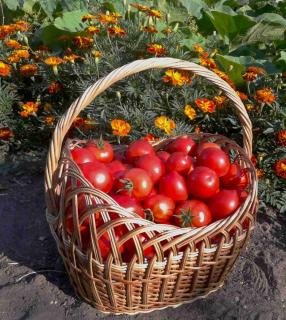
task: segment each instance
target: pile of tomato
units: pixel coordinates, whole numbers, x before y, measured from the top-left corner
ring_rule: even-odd
[[[81,171],[84,177],[97,189],[107,194],[116,201],[119,205],[143,218],[162,224],[171,224],[181,227],[200,227],[208,225],[214,221],[228,217],[241,205],[248,195],[246,190],[249,184],[249,172],[240,166],[237,160],[231,161],[230,157],[218,144],[211,142],[196,143],[190,136],[182,136],[173,140],[162,149],[156,151],[147,140],[143,139],[135,141],[128,146],[124,154],[115,152],[110,142],[100,140],[93,140],[80,147],[76,147],[71,150],[71,156]],[[111,248],[109,236],[106,231],[98,241],[103,260],[109,255]],[[74,225],[71,204],[66,211],[66,226],[69,233],[73,233]],[[90,242],[89,235],[89,218],[82,223],[80,231],[86,245]],[[128,253],[135,246],[130,239],[119,250],[123,257],[125,251],[125,261],[128,261]],[[78,216],[88,209],[84,195],[80,194],[78,198]],[[118,239],[127,231],[126,227],[117,228],[115,234]],[[154,256],[154,249],[150,246],[144,253],[146,258]],[[103,225],[101,214],[96,213],[95,217],[97,226]],[[141,235],[139,240],[143,243],[149,239],[147,235]],[[130,250],[125,250],[127,246]]]

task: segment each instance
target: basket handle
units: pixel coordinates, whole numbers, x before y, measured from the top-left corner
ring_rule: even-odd
[[[66,134],[74,121],[81,111],[87,106],[100,94],[105,90],[118,81],[130,75],[146,70],[156,68],[170,68],[186,70],[203,77],[217,85],[233,103],[235,110],[238,115],[242,126],[243,140],[243,147],[247,155],[251,158],[252,152],[252,124],[245,108],[241,100],[228,83],[223,80],[214,73],[206,68],[191,62],[173,58],[152,58],[144,60],[137,60],[114,70],[106,76],[100,79],[94,84],[87,88],[83,94],[73,102],[69,108],[62,117],[55,128],[48,152],[45,174],[45,179],[46,201],[49,213],[56,211],[55,198],[55,190],[53,190],[53,181],[55,172],[57,168],[60,157],[62,145]]]

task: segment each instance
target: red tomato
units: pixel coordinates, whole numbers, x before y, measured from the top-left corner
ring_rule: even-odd
[[[153,183],[150,177],[146,171],[140,168],[133,168],[128,170],[116,181],[114,189],[117,193],[122,194],[126,194],[134,197],[139,200],[145,199],[150,193],[153,187]]]
[[[183,153],[188,154],[192,155],[195,149],[196,145],[195,141],[190,137],[186,136],[181,136],[183,137],[179,137],[171,142],[167,147],[167,151],[171,153],[178,152],[185,152]]]
[[[103,164],[99,163],[98,164],[90,163],[84,163],[79,165],[80,168],[82,172],[86,179],[88,179],[95,188],[106,193],[110,192],[112,188],[113,183],[113,179],[111,174],[107,167]]]
[[[207,149],[208,148],[212,148],[221,149],[221,148],[218,144],[211,142],[203,142],[205,143],[200,143],[197,145],[196,152],[196,156],[199,156],[203,150]]]
[[[148,198],[154,195],[158,194],[157,190],[154,188],[153,188],[148,196]]]
[[[222,219],[227,217],[233,213],[238,207],[240,205],[240,201],[238,193],[236,190],[221,190],[211,198],[209,199],[208,203],[207,203],[214,218],[216,220]]]
[[[126,155],[127,161],[131,163],[141,157],[145,155],[154,155],[155,153],[153,148],[150,144],[149,142],[144,139],[140,139],[131,143],[128,147],[126,151]]]
[[[212,222],[212,218],[211,213],[207,205],[203,202],[198,200],[192,199],[193,200],[188,200],[180,202],[176,208],[175,213],[175,220],[178,226],[183,227],[200,227],[205,226],[211,223]]]
[[[165,164],[169,157],[170,157],[170,153],[169,153],[165,151],[159,150],[161,151],[157,151],[156,155],[161,159],[164,164]]]
[[[144,208],[146,209],[150,209],[152,213],[154,221],[157,223],[164,223],[168,221],[173,214],[175,207],[175,202],[170,198],[166,196],[159,194],[148,198],[144,203]]]
[[[249,194],[247,191],[243,190],[239,189],[241,190],[237,190],[239,196],[240,202],[240,204],[244,203],[244,202],[248,196]]]
[[[133,212],[135,213],[144,219],[145,219],[145,213],[142,206],[140,204],[137,200],[133,198],[128,195],[115,194],[110,196],[122,207],[131,212]]]
[[[191,195],[197,198],[202,199],[206,199],[214,195],[219,189],[219,179],[215,172],[209,168],[204,166],[200,166],[198,167],[197,167],[188,175],[187,182],[188,189]]]
[[[114,176],[116,173],[124,171],[127,169],[126,165],[122,163],[122,162],[118,160],[115,160],[105,165],[108,167],[108,168],[111,174]]]
[[[179,173],[175,171],[171,171],[165,175],[161,178],[159,184],[159,188],[160,194],[162,194],[167,196],[171,198],[175,201],[184,200],[186,200],[188,196],[187,186],[184,177],[179,174]]]
[[[136,167],[143,169],[148,173],[152,180],[154,184],[164,175],[165,171],[165,167],[161,159],[154,155],[145,155],[141,157],[134,163],[136,163]]]
[[[72,150],[71,149],[71,154],[73,158],[73,159],[78,165],[80,164],[94,162],[96,161],[96,157],[95,156],[91,151],[84,148],[78,147],[77,147]]]
[[[199,166],[204,166],[208,167],[216,172],[216,174],[220,177],[226,174],[228,171],[230,167],[230,160],[228,155],[223,151],[217,148],[207,148],[201,152],[197,160],[198,167]]]
[[[87,144],[86,149],[92,152],[95,156],[98,161],[104,163],[108,163],[112,161],[114,155],[112,146],[108,142],[101,140],[94,140],[96,141],[91,141]]]
[[[222,176],[220,179],[221,186],[226,189],[244,189],[248,186],[249,182],[249,179],[248,174],[246,169],[242,169],[238,163],[235,163],[231,164],[229,169],[226,175]]]
[[[193,170],[193,164],[191,158],[186,153],[180,152],[175,152],[171,154],[166,163],[166,168],[167,172],[174,171],[176,171],[182,174],[187,174],[191,171]]]
[[[101,253],[102,260],[106,260],[110,253],[112,249],[110,238],[107,231],[98,239],[99,248]],[[124,251],[124,245],[123,245],[119,247],[119,252],[121,255]],[[115,234],[115,240],[117,243],[120,239],[119,235],[116,234],[116,231]]]

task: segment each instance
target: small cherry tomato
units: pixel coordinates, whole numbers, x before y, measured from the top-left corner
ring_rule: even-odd
[[[86,149],[87,148],[75,147],[72,151],[71,149],[71,154],[73,158],[73,159],[78,165],[80,164],[94,162],[97,160],[95,156],[91,151]]]
[[[144,219],[145,219],[145,213],[142,206],[140,204],[137,200],[133,198],[128,195],[115,194],[110,196],[122,207],[131,212],[133,212],[135,213]]]
[[[197,145],[196,152],[196,156],[198,157],[201,153],[203,151],[208,148],[212,148],[221,149],[221,148],[218,144],[211,142],[203,142],[205,143],[200,143]]]
[[[164,165],[170,156],[170,153],[169,153],[165,151],[161,150],[156,152],[157,157],[158,157],[163,161]]]
[[[141,157],[135,162],[136,166],[137,167],[143,169],[148,173],[152,180],[154,184],[164,175],[165,171],[165,167],[161,159],[154,155],[145,155]]]
[[[194,167],[191,158],[186,153],[182,152],[175,152],[171,154],[166,163],[166,171],[168,172],[172,171],[176,171],[182,174],[187,174],[191,171],[192,171]]]
[[[224,175],[228,172],[228,171],[230,167],[230,160],[228,155],[223,151],[217,148],[208,148],[202,151],[197,159],[197,165],[200,166],[204,166],[208,167],[214,171],[215,171],[219,178],[220,177]]]
[[[153,216],[154,221],[157,223],[164,223],[168,221],[173,214],[175,208],[175,204],[174,200],[166,196],[159,194],[148,198],[144,203],[144,208],[147,209],[151,210],[151,212]]]
[[[249,178],[248,174],[247,169],[242,169],[238,163],[234,163],[232,164],[231,164],[229,169],[227,173],[223,176],[220,179],[221,186],[226,189],[246,189],[249,183]]]
[[[179,173],[175,171],[171,171],[162,177],[159,182],[159,190],[160,194],[166,195],[166,196],[171,198],[175,201],[186,200],[188,196],[187,186],[184,177],[179,174]]]
[[[214,194],[218,192],[219,188],[219,179],[217,175],[214,171],[207,167],[202,166],[198,166],[200,167],[197,167],[188,175],[187,182],[188,189],[191,195],[197,198],[202,199],[206,199],[214,195]]]
[[[178,152],[183,152],[186,154],[192,155],[195,149],[196,145],[195,141],[190,137],[186,136],[181,136],[183,137],[179,137],[171,142],[167,147],[167,151],[171,153]]]
[[[109,163],[113,160],[113,156],[114,156],[112,145],[107,142],[102,140],[93,140],[95,141],[91,141],[86,145],[86,149],[92,152],[95,156],[98,161],[104,163]]]
[[[239,207],[240,203],[240,201],[238,193],[236,190],[222,190],[209,199],[207,203],[213,216],[214,220],[217,220],[225,218],[229,216]]]
[[[154,155],[155,153],[153,148],[150,143],[146,140],[145,139],[141,139],[131,143],[128,147],[126,151],[126,158],[129,163],[131,163],[138,159],[138,158],[143,156],[146,155]]]
[[[108,168],[111,174],[114,176],[116,173],[124,171],[127,169],[127,166],[120,161],[119,160],[115,160],[105,165],[108,167]]]
[[[190,200],[188,200],[180,202],[179,203],[176,208],[175,213],[175,220],[177,225],[181,227],[200,227],[205,226],[211,223],[212,222],[212,218],[211,213],[208,207],[204,202],[194,199]]]

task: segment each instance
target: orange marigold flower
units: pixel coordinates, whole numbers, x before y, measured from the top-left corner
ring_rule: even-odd
[[[154,123],[156,127],[164,131],[165,131],[166,134],[170,135],[172,133],[176,126],[175,122],[171,119],[170,119],[165,116],[160,116],[155,119]]]
[[[144,137],[142,138],[150,142],[153,142],[159,139],[157,138],[156,138],[150,133],[148,134]]]
[[[191,81],[191,76],[189,72],[184,70],[179,70],[169,69],[165,72],[165,76],[163,76],[163,81],[166,83],[171,82],[174,86],[179,85],[177,86],[182,86],[185,84],[190,84],[192,80]]]
[[[6,46],[12,48],[17,49],[21,48],[21,45],[18,41],[10,39],[8,40],[7,40],[4,42]]]
[[[10,72],[10,68],[9,65],[1,61],[0,62],[0,76],[4,77],[8,76]]]
[[[194,131],[195,131],[196,134],[198,134],[202,131],[201,130],[199,126],[196,126]]]
[[[69,62],[74,63],[76,59],[84,60],[84,58],[75,54],[71,54],[64,56],[63,59],[65,62]]]
[[[252,66],[248,66],[250,67],[247,67],[246,72],[249,72],[259,74],[265,74],[266,72],[266,70],[264,68]]]
[[[12,54],[19,57],[19,58],[23,58],[28,59],[30,56],[30,54],[28,50],[24,49],[16,49],[18,50],[14,50]]]
[[[44,61],[45,64],[52,66],[56,66],[64,62],[64,60],[58,57],[53,56],[46,58]]]
[[[153,26],[146,26],[141,29],[145,32],[152,33],[158,33],[158,30]]]
[[[38,112],[39,104],[40,103],[34,102],[27,102],[21,106],[22,110],[20,113],[21,116],[24,117],[29,117],[30,115]]]
[[[151,9],[147,6],[142,5],[135,3],[131,3],[130,6],[139,10],[139,11],[146,12],[150,10]]]
[[[28,31],[30,26],[28,22],[21,20],[17,21],[14,24],[16,30],[19,31],[24,32]]]
[[[217,106],[219,107],[224,105],[226,102],[227,98],[224,96],[215,96],[214,99],[214,101],[216,105]]]
[[[286,179],[286,159],[282,159],[277,161],[276,162],[274,166],[275,171],[276,175],[285,179]]]
[[[13,34],[15,31],[16,30],[14,25],[1,25],[0,28],[0,40],[4,39],[9,35]]]
[[[265,174],[263,170],[263,169],[256,168],[256,174],[258,179],[261,179],[264,175]]]
[[[98,15],[98,19],[101,23],[108,24],[114,24],[118,23],[118,19],[122,17],[120,14],[116,13],[111,13],[113,14],[108,13],[104,14],[100,12]]]
[[[186,105],[184,109],[184,113],[190,120],[194,120],[196,117],[196,110],[190,105]]]
[[[170,27],[167,28],[166,27],[163,31],[162,29],[162,33],[166,34],[170,34],[173,33],[174,30]]]
[[[252,72],[247,72],[242,75],[242,76],[245,81],[250,82],[255,81],[257,78],[257,74]]]
[[[4,127],[0,128],[0,140],[7,140],[11,139],[14,135],[11,129],[7,127]]]
[[[271,88],[265,88],[263,89],[257,90],[255,95],[254,98],[255,99],[259,102],[262,103],[267,103],[271,104],[272,103],[276,100],[275,96],[274,96]]]
[[[193,47],[195,51],[199,53],[203,53],[204,51],[204,49],[198,44],[194,44]]]
[[[26,76],[24,77],[29,77],[33,76],[37,73],[38,69],[37,65],[35,64],[25,64],[20,67],[20,71],[21,75]]]
[[[54,116],[46,116],[44,120],[45,123],[50,126],[54,124],[55,118]]]
[[[162,15],[160,11],[158,10],[152,9],[148,9],[146,12],[148,16],[150,16],[160,19]]]
[[[7,60],[11,63],[16,63],[20,61],[21,59],[21,58],[13,54],[9,56],[8,55]]]
[[[62,83],[59,82],[59,81],[55,81],[53,82],[49,85],[47,89],[48,93],[53,94],[58,93],[63,87]]]
[[[147,52],[156,56],[161,56],[165,54],[166,50],[162,45],[157,44],[153,43],[154,44],[147,44]]]
[[[116,36],[117,35],[122,37],[126,35],[126,32],[120,27],[116,25],[115,26],[109,27],[108,26],[108,30],[107,28],[109,34],[112,36]]]
[[[216,68],[215,67],[212,71],[216,73],[219,77],[226,81],[230,80],[229,79],[228,75],[224,72]]]
[[[216,108],[216,106],[215,102],[206,98],[201,98],[203,99],[196,99],[195,102],[198,107],[204,112],[208,112],[211,113],[215,112]]]
[[[95,58],[99,58],[103,55],[102,54],[101,52],[96,50],[92,50],[91,53]]]
[[[115,119],[111,121],[111,125],[112,131],[113,134],[119,136],[127,136],[131,129],[131,127],[129,123],[123,120],[119,119]]]
[[[207,58],[202,55],[199,57],[200,63],[201,65],[211,69],[213,69],[217,68],[217,66],[213,58]]]
[[[80,48],[82,49],[86,49],[93,45],[94,41],[93,39],[88,37],[76,36],[73,40],[74,44]]]
[[[286,130],[282,130],[277,133],[277,138],[278,144],[283,145],[281,146],[286,146]]]
[[[237,95],[241,98],[240,99],[244,101],[244,100],[248,100],[248,96],[244,93],[239,91],[236,91]]]
[[[82,16],[82,20],[83,22],[93,20],[98,18],[96,16],[91,14],[87,14],[87,15]]]
[[[90,26],[86,28],[85,31],[90,35],[94,35],[100,32],[100,28],[96,26]]]

